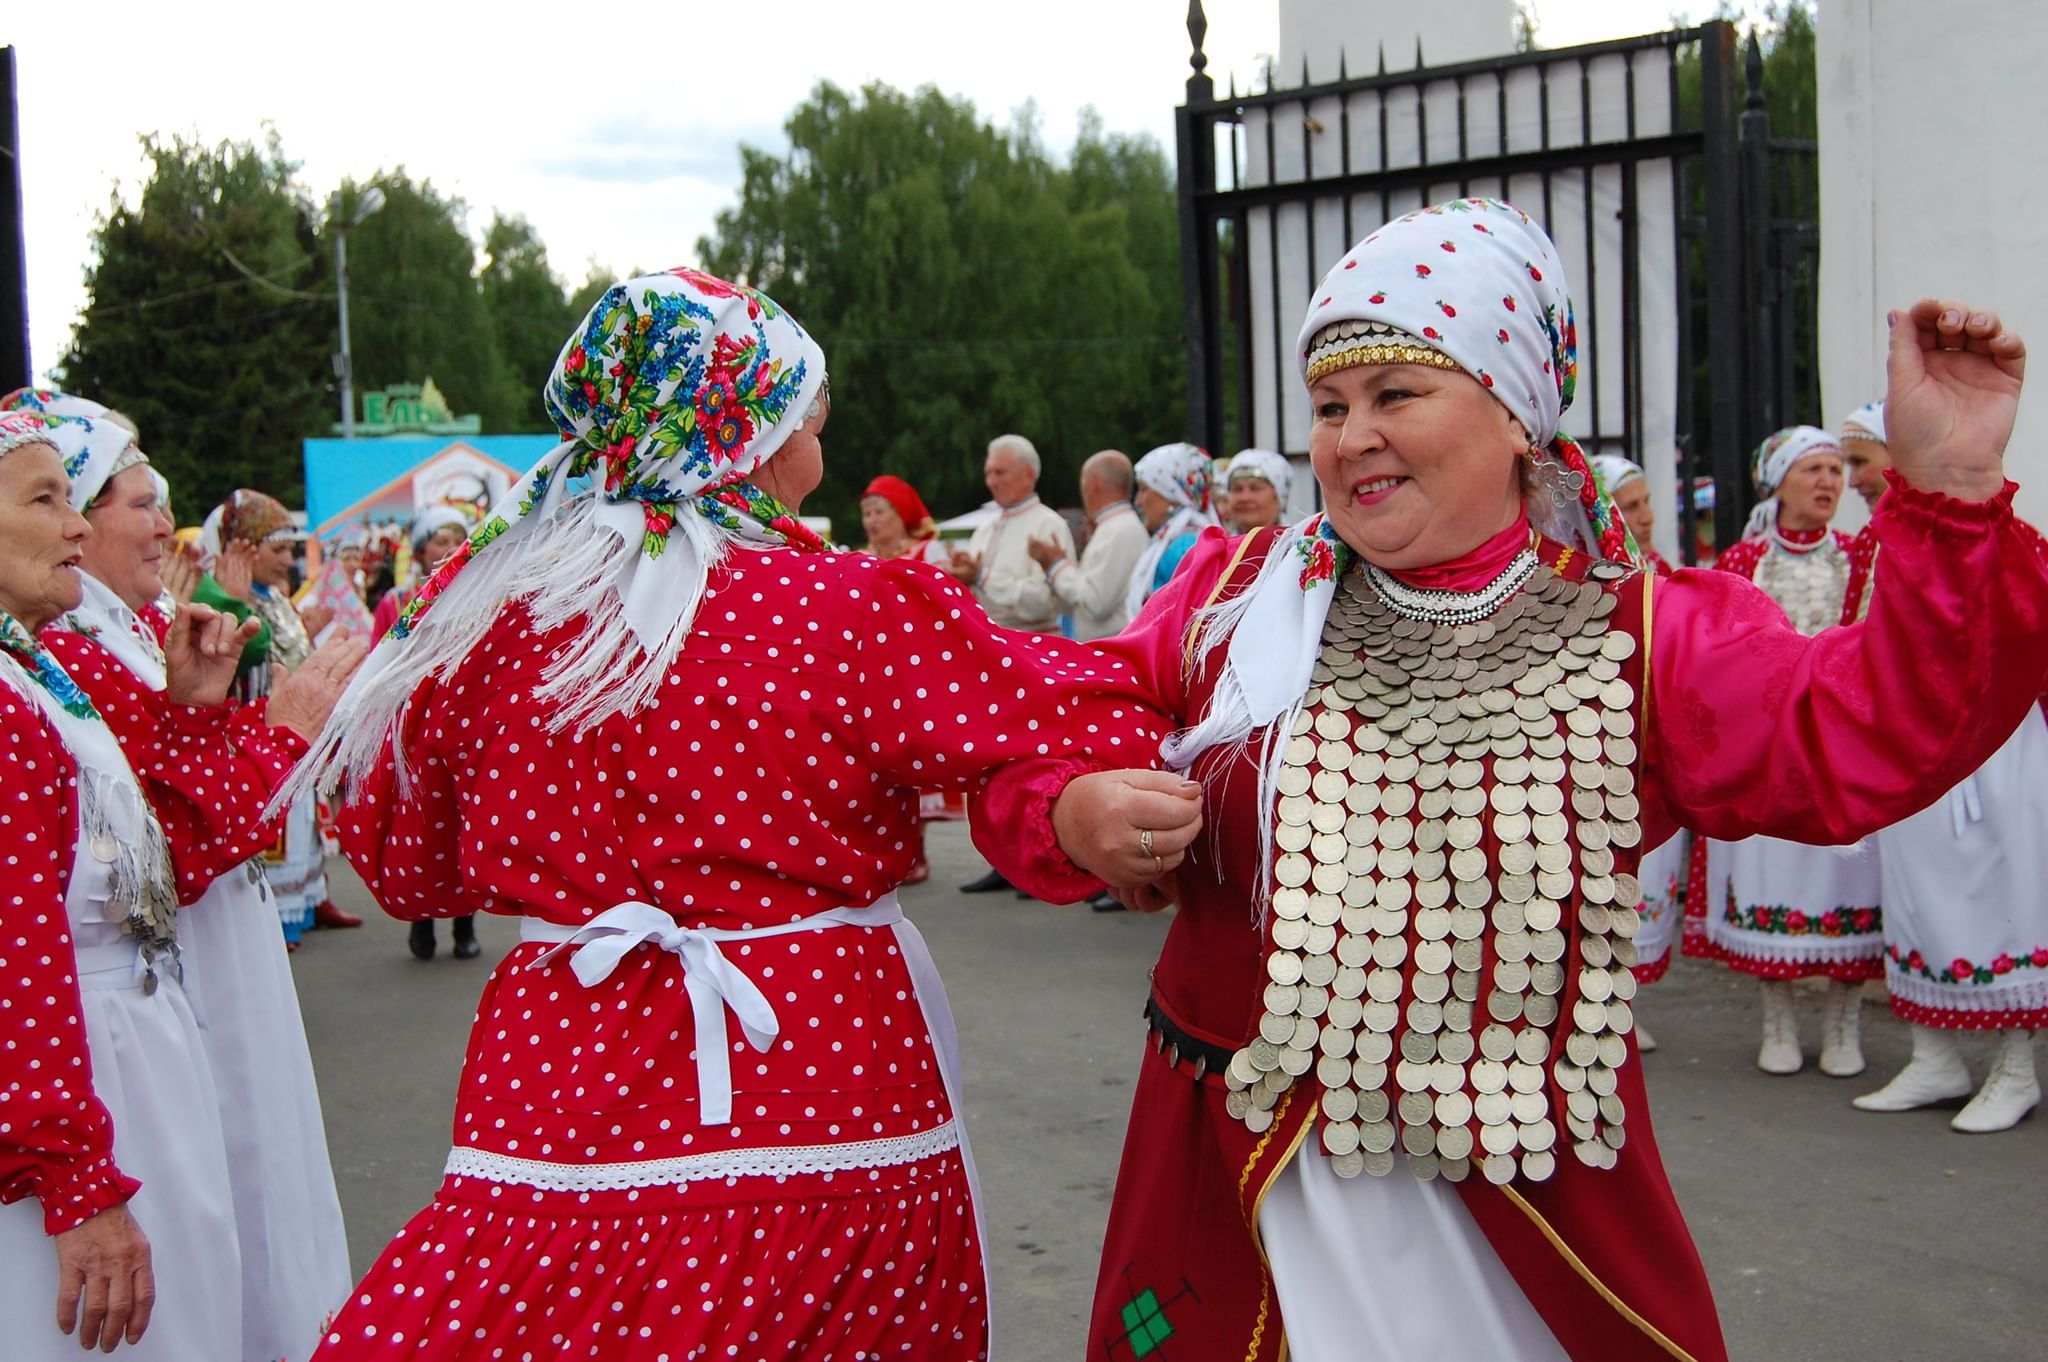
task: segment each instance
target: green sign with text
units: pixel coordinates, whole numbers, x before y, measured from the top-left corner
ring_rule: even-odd
[[[481,432],[481,419],[479,415],[454,416],[439,389],[430,377],[422,384],[397,384],[363,395],[363,419],[356,426],[357,436],[432,435],[473,435]],[[340,434],[341,427],[337,423],[333,428]]]

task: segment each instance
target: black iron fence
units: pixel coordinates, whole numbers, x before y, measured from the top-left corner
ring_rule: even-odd
[[[1218,97],[1201,48],[1207,25],[1199,0],[1189,10],[1193,73],[1178,123],[1185,294],[1189,343],[1189,425],[1195,438],[1218,453],[1249,445],[1305,452],[1309,411],[1294,376],[1294,334],[1316,281],[1360,236],[1400,213],[1457,195],[1506,197],[1546,224],[1572,283],[1581,340],[1580,392],[1567,426],[1592,449],[1626,453],[1652,470],[1653,482],[1672,494],[1711,473],[1718,543],[1732,542],[1751,501],[1747,452],[1776,426],[1817,417],[1817,201],[1813,145],[1770,138],[1761,98],[1761,59],[1752,39],[1742,72],[1734,26],[1723,21],[1637,38],[1430,68],[1387,73],[1382,53],[1374,73],[1314,83]],[[1681,497],[1681,543],[1689,558],[1697,541],[1690,495]]]

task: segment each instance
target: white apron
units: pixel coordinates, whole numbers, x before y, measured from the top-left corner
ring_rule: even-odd
[[[299,1362],[309,1356],[353,1282],[313,1069],[275,902],[259,858],[220,876],[178,919],[185,992],[198,1024],[219,1100],[242,1261],[242,1362]],[[141,642],[143,626],[98,580],[87,576],[85,600],[73,617],[97,626],[93,635],[146,686],[161,692],[166,681],[160,652]]]
[[[2006,1029],[2017,1023],[2004,1013],[2048,1008],[2048,724],[2036,706],[2004,745],[1972,776],[1926,810],[1877,833],[1883,861],[1887,982],[1898,1010],[1925,1024],[1965,1029]]]
[[[217,1098],[197,1023],[173,963],[160,962],[155,990],[145,994],[140,949],[107,915],[113,872],[88,852],[80,836],[66,900],[96,1094],[113,1119],[115,1164],[143,1186],[127,1206],[150,1243],[157,1292],[154,1313],[140,1345],[122,1344],[118,1355],[139,1362],[204,1362],[241,1357],[241,1274],[234,1213]],[[43,1229],[41,1203],[32,1197],[0,1208],[0,1355],[8,1362],[71,1362],[83,1355],[76,1338],[62,1335],[54,1324],[58,1279],[54,1245]],[[79,778],[128,788],[135,796],[101,800],[109,820],[127,846],[141,844],[140,790],[111,733],[101,723],[68,715],[32,682],[21,680],[16,687],[36,701],[79,766]],[[20,675],[6,662],[8,682]]]

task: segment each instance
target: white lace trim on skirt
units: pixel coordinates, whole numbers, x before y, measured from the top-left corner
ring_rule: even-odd
[[[930,1129],[905,1136],[842,1144],[744,1148],[636,1162],[567,1164],[525,1159],[467,1147],[453,1147],[445,1166],[444,1174],[551,1191],[578,1193],[621,1190],[746,1177],[781,1177],[903,1165],[956,1149],[960,1145],[957,1122],[949,1120]]]

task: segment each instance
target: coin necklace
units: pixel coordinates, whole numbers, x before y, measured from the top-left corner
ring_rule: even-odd
[[[1418,592],[1363,564],[1344,577],[1326,620],[1311,686],[1278,759],[1272,945],[1257,1036],[1226,1068],[1227,1111],[1256,1133],[1271,1128],[1279,1096],[1314,1070],[1322,1146],[1339,1176],[1391,1174],[1400,1151],[1419,1177],[1545,1180],[1565,1145],[1588,1166],[1613,1166],[1626,1121],[1615,1072],[1626,1057],[1640,884],[1625,870],[1642,838],[1634,786],[1636,689],[1620,675],[1637,642],[1610,625],[1624,568],[1597,562],[1576,582],[1524,552],[1481,593]]]

